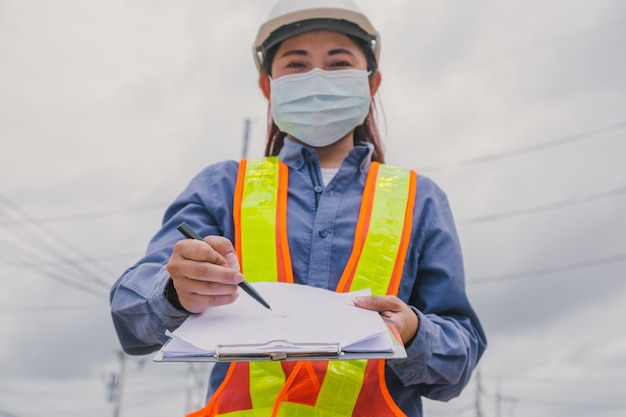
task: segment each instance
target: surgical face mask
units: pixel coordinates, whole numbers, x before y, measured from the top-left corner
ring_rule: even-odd
[[[277,79],[271,79],[270,88],[270,99],[274,121],[280,130],[312,147],[320,147],[332,144],[345,136],[356,127],[364,122],[370,107],[370,89],[367,71],[349,69],[328,71],[316,68],[308,72],[283,76]]]

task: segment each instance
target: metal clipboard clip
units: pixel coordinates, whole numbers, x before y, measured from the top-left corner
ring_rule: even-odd
[[[296,344],[282,340],[276,340],[261,344],[246,344],[218,345],[215,352],[218,361],[231,362],[244,361],[242,362],[257,361],[313,360],[323,360],[338,359],[342,354],[341,345],[338,343],[308,343]]]

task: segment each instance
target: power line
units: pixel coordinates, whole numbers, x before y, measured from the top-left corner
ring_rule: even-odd
[[[522,397],[516,396],[515,399],[519,404],[523,402],[558,407],[565,407],[569,408],[571,407],[582,408],[605,409],[626,409],[626,403],[612,403],[604,402],[592,403],[573,401],[562,401],[550,399],[527,397]]]
[[[566,145],[574,142],[592,138],[608,133],[626,128],[626,120],[617,123],[562,137],[508,151],[504,151],[478,157],[446,163],[439,164],[424,168],[420,171],[429,172],[464,166],[480,164],[533,152]]]
[[[0,307],[0,314],[19,314],[49,312],[71,312],[79,310],[99,310],[104,307],[92,304],[77,304],[71,305],[52,305],[44,306],[40,305],[30,306],[19,306],[15,307],[7,306]]]
[[[6,206],[18,213],[21,217],[29,222],[29,225],[33,225],[42,231],[44,235],[51,238],[73,252],[86,259],[90,259],[93,266],[95,266],[107,275],[111,274],[113,272],[107,270],[94,259],[90,257],[78,249],[52,230],[46,227],[40,222],[15,203],[5,196],[0,196]],[[14,231],[14,234],[31,244],[37,243],[41,243],[48,252],[52,253],[67,262],[70,260],[58,254],[58,252],[50,246],[44,245],[40,235],[34,235],[29,240],[23,235],[27,232],[27,228],[21,228],[18,233]],[[99,280],[96,278],[92,277],[92,270],[89,271],[79,268],[80,272],[85,273],[95,281]],[[101,284],[107,285],[106,282],[100,281]],[[11,225],[14,225],[13,221],[9,221]]]
[[[40,273],[47,278],[52,279],[81,290],[97,295],[103,295],[108,286],[94,284],[92,281],[82,279],[82,275],[76,277],[75,272],[71,270],[63,271],[63,268],[53,268],[52,265],[48,265],[44,262],[29,262],[37,259],[39,255],[37,252],[32,253],[20,248],[13,246],[0,238],[0,243],[4,243],[4,249],[0,251],[0,255],[6,260],[11,259],[12,260],[16,259],[24,264],[21,268],[31,270]],[[61,266],[67,266],[63,263],[56,263]],[[75,266],[79,265],[71,263]]]
[[[65,262],[63,259],[62,261],[56,260],[40,260],[32,261],[32,260],[16,262],[8,259],[5,265],[0,265],[0,269],[5,268],[24,268],[36,266],[48,266],[52,267],[57,266],[62,266]],[[99,260],[114,261],[124,259],[130,259],[132,258],[136,259],[142,256],[139,252],[128,252],[126,253],[114,254],[100,257]],[[72,258],[70,259],[73,264],[86,263],[91,263],[91,258],[86,258]]]
[[[616,189],[611,190],[579,197],[571,199],[523,209],[500,213],[464,219],[459,221],[457,225],[464,225],[488,222],[512,217],[516,217],[525,215],[563,208],[571,206],[599,200],[602,199],[617,196],[626,193],[626,187],[621,187]]]
[[[37,218],[37,222],[42,223],[53,223],[72,222],[84,220],[90,220],[123,215],[130,213],[141,212],[156,210],[163,210],[170,202],[163,202],[161,203],[155,203],[112,210],[88,212],[84,213],[77,213],[65,215],[43,217]],[[33,220],[27,219],[4,220],[0,219],[0,227],[12,225],[15,226],[28,224]]]
[[[527,381],[533,385],[539,383],[556,384],[560,385],[564,384],[587,384],[596,385],[600,384],[613,385],[626,384],[626,378],[622,377],[616,378],[608,378],[604,377],[600,378],[592,377],[587,374],[582,376],[578,379],[571,377],[535,376],[504,374],[484,374],[483,376],[490,379],[516,381],[520,381],[522,382]]]
[[[24,263],[23,269],[28,269],[40,273],[45,277],[57,281],[74,288],[91,294],[99,297],[105,295],[108,288],[108,286],[99,286],[95,287],[94,281],[86,281],[81,279],[81,277],[75,278],[75,274],[65,272],[55,269],[47,269],[45,264],[31,263],[33,264]],[[0,251],[0,254],[6,258],[10,257],[11,258],[27,257],[29,259],[37,259],[37,254],[28,253],[22,249],[15,248],[5,242],[5,246],[4,250]],[[79,264],[74,264],[75,266]]]
[[[94,276],[94,268],[85,269],[81,264],[72,262],[72,260],[58,251],[56,247],[46,243],[42,236],[52,239],[77,255],[89,261],[89,263],[102,273],[108,276],[115,274],[108,270],[101,265],[93,258],[87,255],[72,245],[53,231],[46,227],[36,219],[31,216],[24,210],[5,196],[0,196],[5,206],[16,212],[23,218],[29,221],[29,225],[37,227],[44,234],[37,234],[30,232],[29,227],[22,227],[18,230],[10,230],[14,235],[31,245],[37,246],[61,261],[75,273],[81,274],[81,284],[85,278],[94,285],[100,286],[102,288],[109,288],[109,283],[101,278]],[[39,257],[39,252],[34,252],[30,257],[36,259]]]
[[[544,275],[570,271],[604,265],[626,261],[626,254],[619,254],[617,255],[611,256],[584,261],[568,264],[521,272],[487,277],[472,278],[467,280],[467,285],[478,284],[483,284],[507,281],[519,279],[528,278]]]

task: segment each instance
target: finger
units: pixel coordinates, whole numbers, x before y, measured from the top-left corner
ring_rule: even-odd
[[[200,313],[210,307],[215,307],[232,303],[239,297],[239,293],[235,293],[230,295],[208,296],[193,294],[188,295],[185,300],[181,300],[181,303],[185,309],[191,313]]]
[[[179,281],[184,279],[200,281],[207,281],[217,283],[234,285],[242,282],[244,278],[241,273],[227,266],[214,264],[204,261],[199,261],[191,260],[181,257],[171,257],[167,264],[166,268],[175,283],[180,285]]]
[[[382,316],[391,321],[398,331],[404,344],[406,344],[413,339],[419,326],[419,319],[417,315],[414,311],[407,307],[407,308],[397,312],[388,311],[381,314]]]
[[[184,239],[177,242],[174,246],[172,257],[179,257],[199,262],[207,262],[207,263],[229,267],[229,264],[221,254],[205,241],[201,241],[192,239]]]
[[[239,286],[235,284],[225,284],[211,281],[193,280],[188,280],[180,284],[186,292],[199,295],[219,296],[224,295],[230,296],[238,292]]]
[[[199,312],[211,306],[228,304],[236,300],[238,296],[238,286],[234,284],[224,284],[216,282],[191,279],[184,277],[172,278],[177,293],[178,299],[182,306],[189,312]],[[219,267],[225,270],[227,268]]]
[[[232,242],[226,238],[221,236],[208,236],[203,240],[206,242],[218,253],[223,256],[230,268],[240,271],[240,266],[239,261],[234,249]]]

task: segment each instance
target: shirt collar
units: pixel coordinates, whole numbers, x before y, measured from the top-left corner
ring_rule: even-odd
[[[298,169],[308,162],[313,160],[318,161],[318,156],[314,149],[295,142],[288,137],[285,137],[283,146],[279,154],[279,159],[283,162],[292,167]],[[366,142],[357,142],[344,161],[349,163],[354,166],[359,166],[361,170],[366,170],[370,167],[373,150],[373,145]]]

